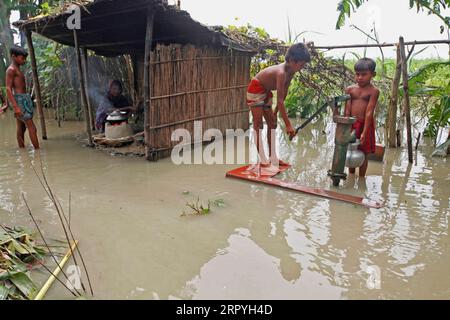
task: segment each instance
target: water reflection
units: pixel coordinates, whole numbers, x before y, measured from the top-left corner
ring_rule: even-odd
[[[448,229],[450,194],[450,173],[447,159],[429,158],[430,150],[420,147],[413,165],[408,164],[406,150],[388,150],[384,163],[371,162],[365,180],[353,175],[338,188],[340,192],[369,198],[384,203],[383,209],[370,209],[274,188],[224,178],[224,173],[235,166],[175,166],[167,159],[154,164],[138,159],[115,158],[96,150],[81,148],[74,135],[83,130],[83,124],[65,123],[60,131],[50,121],[49,130],[50,140],[44,142],[40,154],[29,149],[18,151],[15,146],[14,123],[8,119],[1,122],[0,135],[5,139],[0,148],[0,219],[2,223],[32,226],[20,198],[22,192],[26,195],[44,231],[52,237],[59,237],[60,231],[55,211],[29,164],[33,163],[40,171],[40,162],[64,209],[68,209],[68,193],[72,192],[73,228],[85,252],[97,297],[101,299],[211,298],[231,299],[370,298],[450,298],[450,243]],[[293,167],[284,174],[283,178],[311,187],[332,188],[327,174],[333,153],[334,125],[318,123],[303,131],[291,144],[278,128],[278,148],[282,158],[292,163]],[[220,198],[225,201],[225,208],[214,208],[210,215],[202,217],[179,217],[187,201],[195,200],[198,195],[203,202]],[[371,266],[379,267],[381,275],[381,289],[372,291],[367,284]],[[65,297],[64,290],[55,285],[49,293],[49,298]],[[190,195],[182,195],[187,189]]]

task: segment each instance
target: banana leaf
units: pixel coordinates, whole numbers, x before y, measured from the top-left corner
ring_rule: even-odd
[[[4,284],[0,282],[0,300],[6,300],[9,294],[9,289]]]
[[[1,246],[12,241],[14,239],[19,239],[22,237],[27,235],[27,233],[23,232],[16,232],[12,231],[8,232],[11,234],[8,234],[2,230],[0,230],[0,246]]]
[[[409,76],[408,82],[410,94],[412,96],[416,96],[425,94],[429,95],[440,96],[448,94],[450,83],[448,76],[450,73],[449,71],[450,61],[446,61],[444,62],[435,62],[425,65]]]
[[[37,287],[35,285],[32,281],[25,273],[21,272],[22,273],[17,273],[11,276],[9,280],[13,283],[16,287],[26,298],[31,299],[34,297],[37,291]]]
[[[8,299],[11,300],[25,300],[25,298],[21,292],[12,284],[11,283],[11,287],[9,289],[9,295]]]
[[[29,270],[39,267],[38,262],[43,260],[47,250],[43,247],[37,246],[29,232],[24,229],[19,227],[11,228],[7,227],[7,232],[0,230],[0,300],[9,299],[18,300],[31,299],[35,296],[37,289],[35,285],[28,275]]]

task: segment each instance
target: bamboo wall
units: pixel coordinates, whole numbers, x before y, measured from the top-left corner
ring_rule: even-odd
[[[218,128],[224,135],[226,129],[249,129],[249,110],[246,104],[245,95],[250,76],[250,69],[251,55],[240,52],[231,52],[225,48],[221,49],[206,47],[201,48],[190,45],[157,45],[152,52],[151,59],[151,105],[149,111],[149,119],[152,147],[158,151],[160,157],[168,156],[171,149],[179,142],[171,142],[171,133],[178,128],[184,128],[190,131],[193,140],[194,120],[202,121],[203,127],[203,132],[210,128]]]

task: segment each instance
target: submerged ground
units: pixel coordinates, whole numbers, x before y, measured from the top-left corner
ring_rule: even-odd
[[[371,162],[366,180],[351,178],[340,188],[340,192],[367,197],[385,203],[383,209],[371,209],[225,178],[225,172],[239,165],[173,165],[170,159],[149,163],[140,158],[114,157],[104,152],[81,147],[74,135],[83,132],[83,123],[64,123],[60,129],[50,121],[48,130],[49,140],[44,142],[40,155],[31,149],[17,150],[15,138],[15,124],[11,113],[0,120],[0,222],[12,225],[22,225],[34,229],[19,195],[24,192],[34,214],[49,238],[63,238],[57,215],[29,165],[32,160],[38,167],[41,159],[49,181],[63,205],[67,208],[69,191],[72,196],[71,223],[88,266],[97,299],[166,299],[170,298],[201,299],[288,299],[315,298],[336,299],[397,298],[450,298],[450,240],[449,235],[450,167],[447,159],[428,157],[432,150],[424,146],[419,148],[414,165],[408,166],[406,150],[388,150],[384,163]],[[283,177],[308,186],[331,188],[327,175],[333,150],[333,127],[318,124],[309,128],[291,144],[281,137],[279,141],[282,157],[294,166]],[[203,201],[223,199],[224,207],[213,207],[210,215],[180,217],[187,203],[198,198]],[[72,298],[57,282],[47,294],[48,299]],[[379,289],[373,289],[373,277],[380,273]]]

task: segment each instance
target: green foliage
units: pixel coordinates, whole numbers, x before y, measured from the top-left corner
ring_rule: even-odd
[[[40,14],[46,14],[50,13],[51,9],[55,7],[59,7],[61,0],[47,0],[43,1],[29,0],[18,1],[10,0],[2,0],[6,3],[6,7],[11,11],[16,9],[27,16],[34,16]],[[70,1],[65,1],[68,2]]]
[[[2,227],[0,230],[0,300],[4,300],[9,299],[16,300],[33,299],[37,291],[37,287],[30,278],[27,273],[33,266],[36,262],[36,259],[43,260],[46,253],[44,249],[36,245],[33,239],[25,229],[17,227],[15,228]]]
[[[449,95],[450,91],[450,61],[444,62],[434,62],[424,65],[412,74],[410,75],[408,83],[410,91],[411,97],[425,97],[428,105],[432,106],[427,113],[427,126],[425,130],[424,135],[435,139],[435,144],[438,136],[440,128],[444,128],[450,126],[450,99]]]
[[[43,99],[44,106],[56,108],[56,98],[59,97],[59,104],[64,106],[64,113],[69,112],[75,115],[79,113],[80,108],[77,104],[77,89],[70,84],[69,78],[72,74],[67,72],[68,65],[66,60],[68,56],[73,50],[50,41],[40,36],[33,36],[33,43],[35,48],[38,71]],[[31,79],[31,73],[30,64],[28,64],[27,79]]]
[[[344,26],[346,16],[349,17],[351,16],[351,12],[353,12],[362,5],[365,1],[366,0],[342,0],[338,3],[337,10],[339,12],[338,19],[336,23],[336,29],[339,29]]]
[[[199,196],[196,201],[197,202],[190,202],[186,203],[186,207],[187,207],[192,210],[191,211],[190,215],[206,215],[211,213],[211,207],[212,203],[209,199],[207,205],[201,204],[200,201]],[[185,216],[187,215],[185,211],[181,214],[181,216]]]
[[[226,207],[226,205],[224,199],[208,200],[207,204],[205,205],[201,203],[200,202],[200,198],[198,197],[196,201],[197,202],[188,202],[186,203],[186,207],[190,209],[191,213],[186,213],[184,210],[182,214],[180,215],[183,217],[189,215],[187,214],[194,215],[207,215],[211,213],[211,207],[213,206],[218,208],[222,208]],[[190,194],[188,193],[187,193],[183,192],[183,194]]]
[[[434,62],[427,64],[419,69],[409,76],[409,80],[408,83],[411,96],[415,96],[425,94],[439,97],[447,95],[450,91],[450,61],[442,62]]]
[[[446,127],[450,126],[450,96],[442,96],[440,100],[437,104],[433,106],[429,113],[428,124],[424,133],[427,137],[437,138],[439,133],[440,128]],[[436,138],[435,143],[436,145]]]
[[[313,57],[312,61],[292,80],[287,96],[285,100],[285,104],[289,117],[297,117],[295,116],[307,117],[316,111],[319,106],[323,104],[327,97],[342,94],[344,88],[350,84],[353,76],[351,71],[342,62],[335,59],[325,57],[324,54],[311,49]],[[269,34],[263,29],[254,27],[250,25],[242,27],[230,26],[223,31],[235,39],[249,42],[259,49],[258,53],[252,58],[251,75],[253,77],[260,71],[270,66],[284,62],[284,56],[289,45],[279,40],[271,38]],[[294,35],[288,20],[288,41],[295,41],[307,31]]]
[[[443,21],[444,25],[448,28],[450,25],[450,17],[443,15],[445,11],[449,6],[449,0],[409,0],[409,7],[412,8],[417,7],[417,12],[421,11],[425,11],[436,16]],[[336,24],[336,29],[340,29],[343,25],[344,27],[346,17],[350,17],[352,12],[359,8],[363,4],[369,0],[341,0],[338,4],[337,10],[338,12],[338,18]],[[444,26],[441,26],[441,34],[444,30]]]

